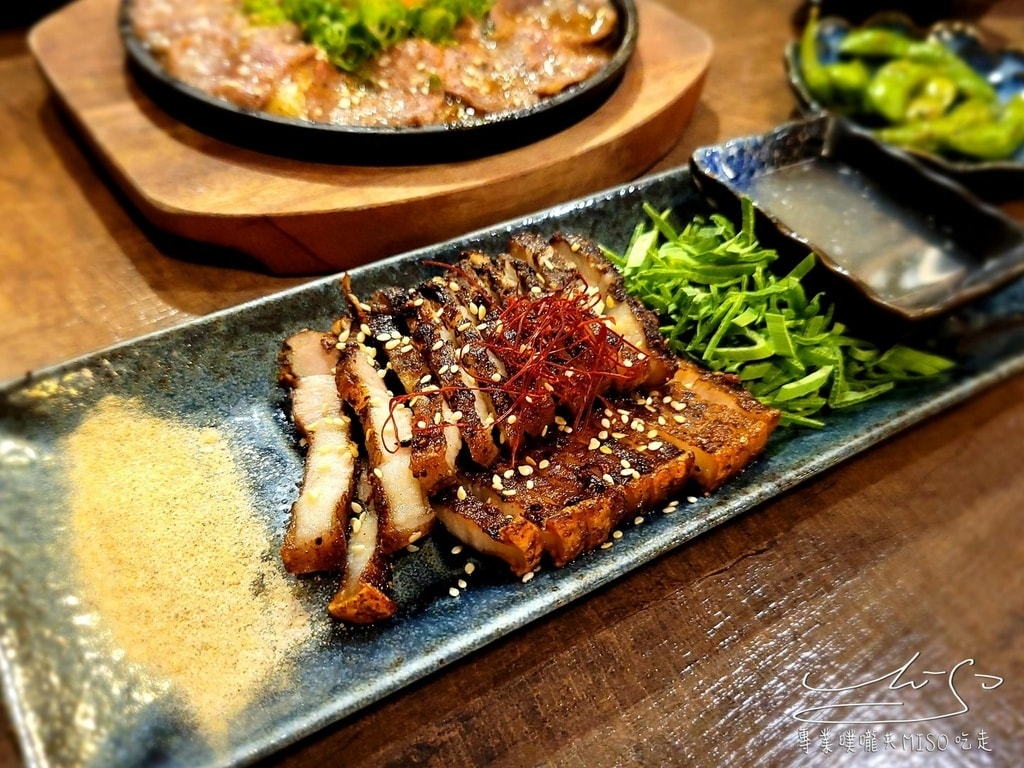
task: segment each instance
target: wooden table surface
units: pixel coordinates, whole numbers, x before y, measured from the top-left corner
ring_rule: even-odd
[[[785,494],[622,579],[272,758],[272,765],[433,766],[490,765],[1019,765],[1024,758],[1024,498],[1024,377],[1017,376]],[[297,284],[301,279],[270,276],[235,254],[165,236],[138,217],[63,119],[26,48],[25,38],[32,14],[19,4],[19,18],[0,10],[0,347],[0,380]],[[792,32],[797,0],[664,0],[714,37],[715,54],[695,117],[656,170],[683,164],[695,147],[767,129],[788,119],[794,103],[783,76],[781,53]],[[794,717],[804,673],[842,685],[895,670],[921,653],[904,679],[924,679],[923,671],[947,671],[972,658],[958,680],[974,679],[961,716],[890,726],[834,726],[825,743],[821,726],[804,729]],[[1008,41],[1024,42],[1024,0],[1002,0],[980,22]],[[14,738],[4,717],[0,726],[0,768],[21,764]],[[921,691],[901,690],[910,720],[926,716],[928,704]]]

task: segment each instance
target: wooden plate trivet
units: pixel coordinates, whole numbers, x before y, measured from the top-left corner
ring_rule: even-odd
[[[247,252],[278,274],[330,273],[439,241],[624,182],[640,174],[668,152],[693,113],[711,57],[712,42],[705,32],[650,0],[640,0],[638,47],[617,90],[598,110],[574,126],[528,146],[481,159],[438,165],[387,167],[318,164],[270,156],[223,143],[176,121],[143,94],[127,69],[116,21],[119,0],[78,0],[39,22],[29,33],[30,48],[55,93],[89,143],[145,217],[158,227],[185,237]]]

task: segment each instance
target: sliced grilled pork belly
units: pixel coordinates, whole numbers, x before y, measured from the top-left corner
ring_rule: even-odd
[[[522,519],[536,526],[545,550],[557,566],[564,565],[582,553],[601,545],[624,517],[663,502],[682,490],[688,480],[693,463],[693,455],[668,441],[656,441],[631,431],[615,436],[603,425],[604,417],[594,415],[575,430],[565,429],[556,441],[530,451],[515,466],[501,460],[491,468],[492,473],[467,472],[459,481],[469,494],[504,517],[508,524]],[[640,403],[627,403],[629,409],[636,410],[644,406]]]
[[[410,337],[405,334],[405,325],[400,316],[408,301],[408,292],[398,287],[375,292],[365,303],[349,292],[349,298],[353,311],[370,332],[407,394],[413,395],[434,390],[432,394],[422,397],[413,397],[408,400],[413,425],[410,464],[413,474],[419,481],[428,497],[454,482],[457,458],[462,446],[462,440],[447,400],[436,392],[437,384],[430,370]]]
[[[539,277],[534,274],[522,274],[527,270],[532,273],[532,268],[521,260],[504,255],[493,257],[477,252],[469,252],[456,265],[471,275],[488,291],[492,305],[499,307],[505,306],[510,302],[527,294],[532,286],[539,283]]]
[[[658,429],[659,438],[692,452],[695,457],[694,479],[705,493],[710,493],[743,470],[764,448],[779,419],[778,412],[738,393],[727,377],[701,377],[700,390],[693,382],[693,370],[685,365],[657,396],[647,398],[659,412],[648,422]]]
[[[298,496],[291,508],[291,516],[281,549],[281,556],[286,569],[291,573],[302,574],[338,568],[345,558],[345,529],[353,488],[355,456],[358,450],[351,437],[350,420],[344,412],[335,382],[334,369],[339,356],[334,337],[328,334],[307,330],[295,334],[284,342],[280,358],[282,383],[290,387],[291,414],[296,426],[305,439],[307,447],[302,480]]]
[[[507,257],[495,259],[478,253],[470,253],[456,263],[456,274],[466,274],[468,279],[456,278],[456,284],[465,289],[454,296],[473,295],[473,304],[463,308],[470,314],[477,306],[477,316],[482,318],[464,339],[469,356],[463,355],[463,363],[468,362],[471,370],[476,376],[487,379],[497,375],[496,384],[507,382],[514,374],[496,354],[489,350],[481,361],[479,351],[485,338],[492,343],[509,339],[503,324],[504,311],[514,302],[528,296],[531,288],[539,283],[539,276],[524,262]],[[490,395],[496,411],[499,415],[515,409],[516,423],[511,425],[506,421],[502,424],[510,433],[507,438],[518,446],[522,441],[522,436],[539,437],[554,424],[556,403],[550,394],[532,393],[519,402],[514,383],[504,394]],[[481,311],[478,307],[485,306],[487,311]]]
[[[328,604],[328,612],[335,618],[357,624],[369,624],[389,618],[397,611],[397,604],[390,595],[391,579],[391,564],[381,545],[379,519],[373,503],[367,468],[364,463],[359,473],[357,501],[353,502],[353,516],[350,523],[347,552],[342,583]]]
[[[392,403],[393,393],[388,390],[373,359],[373,352],[356,339],[351,339],[342,345],[337,368],[337,385],[342,398],[351,406],[360,419],[371,466],[370,482],[374,487],[374,501],[380,520],[380,536],[384,550],[390,552],[407,545],[428,533],[434,523],[434,515],[421,485],[412,472],[411,461],[412,424],[410,411],[404,404]]]
[[[575,266],[585,281],[599,290],[605,302],[605,313],[615,321],[615,329],[636,349],[641,350],[648,355],[648,375],[641,385],[649,387],[659,386],[670,378],[676,369],[677,357],[670,352],[659,329],[656,315],[627,293],[624,281],[616,268],[608,260],[594,241],[580,236],[557,233],[549,241],[555,253]]]
[[[517,453],[527,438],[541,436],[553,423],[556,405],[550,396],[531,396],[520,399],[514,388],[505,389],[514,374],[494,352],[489,340],[502,334],[502,321],[499,313],[491,308],[491,297],[479,287],[478,282],[456,276],[449,281],[438,277],[422,289],[435,298],[442,310],[442,322],[453,331],[455,341],[458,345],[457,360],[462,370],[470,375],[496,417],[500,443],[509,446],[513,454]]]
[[[734,375],[710,371],[689,360],[681,359],[675,377],[674,386],[683,386],[710,402],[718,403],[745,412],[752,418],[764,424],[766,433],[772,431],[778,423],[780,416],[777,410],[764,405],[745,388],[739,378]]]
[[[438,518],[445,527],[462,542],[484,554],[496,557],[508,563],[513,573],[520,576],[539,567],[544,550],[542,536],[538,527],[521,516],[509,514],[490,502],[470,493],[463,485],[445,490],[434,502]]]
[[[490,401],[480,390],[478,382],[461,368],[457,354],[459,346],[452,323],[457,324],[438,302],[417,292],[410,302],[411,313],[407,319],[412,339],[445,394],[458,422],[461,435],[473,461],[487,467],[497,459],[500,449],[493,436],[493,427],[497,419]]]
[[[609,383],[615,391],[627,391],[642,386],[659,386],[674,370],[674,357],[667,351],[658,330],[656,317],[626,293],[621,277],[591,240],[560,235],[544,240],[534,234],[514,236],[510,249],[512,255],[525,260],[542,276],[548,291],[571,290],[576,283],[593,298],[594,314],[606,316],[611,322],[611,329],[623,339],[618,354],[624,366],[620,377]]]

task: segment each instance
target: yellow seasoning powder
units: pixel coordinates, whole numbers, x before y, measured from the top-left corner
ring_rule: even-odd
[[[183,698],[202,731],[215,742],[274,672],[282,669],[289,656],[312,633],[309,615],[298,602],[276,558],[271,556],[268,530],[255,516],[245,480],[224,437],[214,430],[192,427],[148,414],[137,401],[108,396],[97,404],[65,444],[70,462],[72,545],[82,596],[95,608],[99,623],[126,657]]]

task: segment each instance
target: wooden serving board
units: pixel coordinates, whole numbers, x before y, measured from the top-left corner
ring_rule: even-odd
[[[143,215],[160,228],[188,238],[226,246],[248,253],[279,274],[310,274],[337,271],[442,240],[624,182],[641,174],[671,149],[695,108],[712,53],[712,42],[705,32],[650,0],[640,0],[638,46],[615,93],[591,115],[575,125],[528,146],[481,159],[437,165],[384,167],[318,164],[270,156],[224,143],[186,126],[165,113],[142,92],[128,71],[117,25],[118,0],[78,0],[39,22],[29,33],[30,49],[58,98],[89,143]]]

